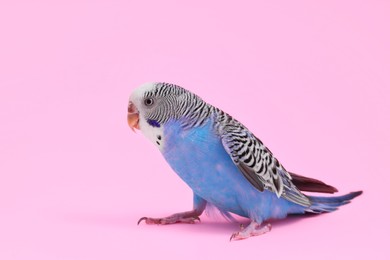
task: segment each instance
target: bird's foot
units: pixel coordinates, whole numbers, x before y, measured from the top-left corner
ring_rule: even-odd
[[[174,214],[170,216],[163,218],[156,218],[142,217],[138,222],[138,226],[144,220],[146,224],[155,224],[162,225],[180,223],[194,224],[197,221],[201,222],[200,221],[199,215],[197,212],[193,211],[188,211],[190,212],[185,212]]]
[[[235,240],[240,240],[248,238],[254,236],[256,236],[264,234],[270,231],[272,226],[269,223],[263,226],[262,226],[256,222],[252,221],[245,229],[241,224],[241,230],[238,232],[233,233],[231,237],[230,236],[230,241]]]

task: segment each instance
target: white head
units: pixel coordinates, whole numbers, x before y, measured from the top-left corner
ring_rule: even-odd
[[[172,84],[162,83],[146,83],[134,90],[129,99],[128,112],[128,123],[132,130],[138,129],[162,151],[164,144],[163,132],[164,128],[164,123],[170,119],[179,117],[178,110],[177,108],[182,101],[183,94],[187,94],[194,95],[183,88]]]

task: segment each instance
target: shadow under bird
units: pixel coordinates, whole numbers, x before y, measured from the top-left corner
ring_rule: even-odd
[[[342,196],[322,197],[305,195],[301,191],[325,193],[335,193],[337,189],[318,180],[298,175],[287,171],[266,146],[245,126],[225,112],[207,103],[193,93],[176,85],[165,83],[147,83],[134,90],[130,97],[128,108],[128,123],[132,130],[138,129],[157,147],[173,170],[186,182],[193,192],[193,210],[174,214],[168,217],[158,218],[142,217],[138,223],[144,221],[148,224],[194,223],[204,211],[207,204],[215,206],[224,216],[231,218],[230,212],[251,219],[250,225],[232,234],[230,240],[238,240],[263,234],[271,230],[271,224],[263,224],[270,219],[281,219],[290,214],[321,213],[334,211],[339,207],[348,203],[354,198],[360,195],[362,191],[352,192]]]

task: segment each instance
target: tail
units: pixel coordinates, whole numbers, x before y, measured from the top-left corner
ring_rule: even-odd
[[[356,191],[358,192],[352,192],[345,195],[340,196],[326,197],[308,196],[311,202],[312,203],[310,207],[306,209],[306,212],[314,213],[318,213],[331,212],[336,210],[341,206],[350,203],[351,200],[360,195],[364,192],[360,191]]]
[[[316,179],[303,176],[290,172],[289,173],[292,179],[293,184],[301,191],[315,192],[326,193],[333,193],[338,191],[336,188],[321,181]]]

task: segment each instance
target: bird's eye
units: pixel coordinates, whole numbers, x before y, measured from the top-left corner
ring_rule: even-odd
[[[154,100],[151,98],[147,98],[144,100],[144,104],[147,106],[150,106],[154,104]]]

